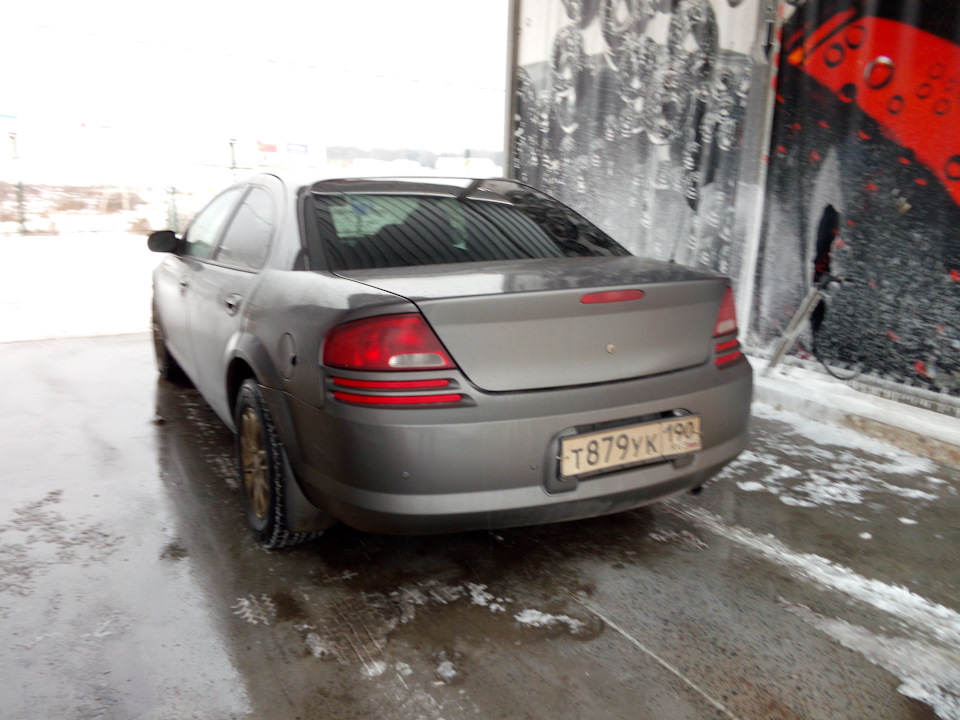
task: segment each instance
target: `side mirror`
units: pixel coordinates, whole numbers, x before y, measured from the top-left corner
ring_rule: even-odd
[[[152,251],[156,252],[171,253],[176,251],[180,245],[180,240],[172,230],[163,230],[151,233],[148,237],[148,248]]]

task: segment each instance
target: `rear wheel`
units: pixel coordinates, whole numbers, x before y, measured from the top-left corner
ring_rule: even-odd
[[[152,308],[152,331],[156,362],[159,374],[164,379],[176,382],[183,382],[186,378],[185,374],[177,362],[170,353],[166,345],[160,325],[157,316],[156,308]]]
[[[248,521],[261,545],[269,549],[282,548],[316,537],[320,533],[295,533],[289,531],[285,515],[286,487],[284,452],[259,386],[254,379],[246,379],[241,386],[235,406],[234,418],[237,428],[235,445]]]
[[[862,372],[862,366],[858,363],[845,363],[836,361],[827,353],[823,352],[817,341],[817,333],[814,331],[812,346],[813,353],[824,369],[828,374],[836,379],[844,381],[852,380],[859,376]]]

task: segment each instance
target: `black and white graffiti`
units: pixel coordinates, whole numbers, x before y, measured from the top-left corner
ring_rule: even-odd
[[[535,59],[516,67],[513,154],[513,175],[561,198],[594,220],[633,251],[719,270],[737,276],[748,208],[737,206],[742,185],[755,175],[763,150],[746,136],[750,113],[759,115],[768,89],[752,85],[758,56],[764,64],[768,60],[757,49],[765,6],[758,0],[563,0],[561,12],[557,3],[521,2],[520,57]],[[715,6],[724,6],[727,19],[736,7],[735,34],[719,26]]]

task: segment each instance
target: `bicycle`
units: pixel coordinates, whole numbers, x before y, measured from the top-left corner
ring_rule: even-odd
[[[763,376],[768,376],[785,355],[795,344],[799,335],[819,304],[827,299],[831,286],[840,287],[846,282],[853,282],[850,278],[824,273],[810,288],[776,345],[770,360],[763,372]],[[812,352],[828,374],[837,379],[845,381],[855,379],[863,370],[855,366],[842,371],[830,366],[819,350],[815,330],[813,334]]]

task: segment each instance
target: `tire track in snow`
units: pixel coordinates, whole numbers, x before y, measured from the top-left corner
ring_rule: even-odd
[[[771,535],[759,535],[741,526],[728,526],[716,515],[700,509],[682,509],[674,505],[668,505],[670,512],[743,547],[775,564],[795,571],[799,577],[809,580],[823,588],[839,592],[891,615],[951,648],[960,647],[960,613],[931,601],[901,586],[893,585],[865,577],[846,567],[815,554],[795,552]]]
[[[956,653],[915,640],[875,634],[866,629],[839,619],[824,617],[803,606],[784,603],[786,609],[834,639],[849,649],[862,655],[872,663],[884,668],[902,681],[898,689],[901,694],[927,704],[944,720],[960,720],[960,657]]]

